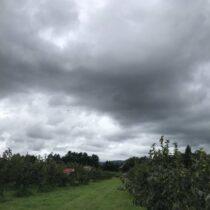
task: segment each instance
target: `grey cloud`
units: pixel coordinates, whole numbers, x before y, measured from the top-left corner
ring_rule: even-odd
[[[60,33],[64,32],[64,33],[69,30],[70,31],[74,28],[75,24],[78,24],[78,12],[74,1],[64,0],[57,2],[59,1],[52,0],[54,1],[45,0],[39,5],[37,10],[34,15],[35,22],[38,22],[44,29],[48,28],[53,30],[51,31],[55,33]],[[37,6],[38,3],[36,3],[32,6]]]
[[[103,134],[103,138],[107,138],[107,142],[124,143],[130,142],[131,146],[137,137],[141,138],[141,134],[154,137],[164,134],[178,141],[183,145],[190,143],[196,145],[209,143],[210,135],[209,129],[210,115],[208,107],[210,103],[209,84],[210,76],[208,72],[210,56],[210,32],[209,28],[210,20],[210,8],[209,1],[202,0],[197,2],[182,1],[170,2],[157,1],[153,4],[133,0],[128,3],[123,3],[118,0],[112,1],[106,0],[104,6],[93,11],[89,5],[87,9],[87,19],[83,23],[80,18],[83,11],[76,2],[63,0],[58,3],[54,1],[28,2],[24,1],[18,2],[10,0],[1,2],[0,24],[1,28],[0,37],[0,98],[11,97],[16,94],[23,93],[27,94],[38,92],[49,96],[48,104],[52,109],[71,110],[71,107],[93,112],[99,115],[107,115],[119,123],[121,130],[108,136]],[[98,148],[91,144],[97,137],[95,132],[77,128],[77,132],[71,131],[71,137],[76,138],[80,136],[91,140],[82,146],[88,150],[100,150],[100,143]],[[52,28],[52,37],[63,39],[70,31],[75,39],[66,41],[63,50],[41,36],[40,32],[47,33],[48,28]],[[28,137],[50,139],[40,127],[27,130]],[[49,117],[48,123],[53,126],[61,126],[66,116],[62,115]],[[124,148],[118,153],[127,157],[128,151]],[[150,140],[140,139],[140,141],[150,145]],[[68,135],[69,131],[63,128],[63,134]],[[101,144],[101,148],[105,149],[106,145],[98,140]]]
[[[27,136],[34,139],[50,139],[52,138],[51,131],[50,129],[45,128],[40,125],[32,125],[32,126],[28,128],[27,132]]]
[[[46,147],[45,143],[42,138],[40,141],[40,139],[36,139],[36,141],[30,141],[26,143],[28,144],[26,144],[28,148],[27,149],[34,152],[38,152],[42,151],[43,148]]]

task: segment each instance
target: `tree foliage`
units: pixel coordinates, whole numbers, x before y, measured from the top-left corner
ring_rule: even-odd
[[[118,172],[120,168],[121,164],[122,165],[121,161],[107,161],[102,164],[102,168],[107,171],[109,171]]]
[[[210,209],[209,203],[210,199],[210,164],[208,155],[201,149],[192,154],[190,147],[187,147],[184,156],[178,149],[177,143],[173,145],[173,151],[170,150],[170,142],[161,137],[159,147],[153,144],[150,151],[148,160],[141,163],[136,163],[135,165],[125,176],[123,180],[126,187],[131,194],[133,194],[135,203],[145,207],[149,210],[199,210]]]
[[[26,196],[31,194],[31,189],[34,188],[41,192],[49,191],[58,186],[76,185],[87,184],[92,181],[103,179],[110,178],[114,175],[110,172],[106,172],[99,168],[99,160],[98,156],[94,154],[90,156],[85,153],[78,153],[69,151],[67,154],[62,157],[58,154],[54,154],[52,153],[42,158],[40,156],[28,155],[12,154],[11,149],[7,149],[0,157],[0,200],[4,200],[4,190],[9,189],[15,190],[15,195],[19,197]],[[68,175],[63,172],[64,168],[74,168],[75,172]],[[84,166],[89,166],[91,170],[86,170]]]

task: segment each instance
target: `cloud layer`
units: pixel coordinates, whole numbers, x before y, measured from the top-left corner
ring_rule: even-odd
[[[52,151],[63,153],[69,150],[84,151],[97,153],[103,159],[122,159],[135,155],[142,155],[146,154],[151,143],[155,141],[163,134],[182,145],[191,144],[196,148],[202,146],[209,148],[210,132],[210,113],[209,109],[210,101],[210,28],[210,1],[203,0],[192,2],[179,0],[175,2],[170,1],[154,0],[147,2],[141,2],[134,0],[124,3],[118,0],[78,0],[64,0],[58,1],[42,0],[38,2],[22,0],[17,2],[13,0],[2,0],[0,4],[0,133],[0,150],[10,147],[16,152],[26,152],[43,153]]]

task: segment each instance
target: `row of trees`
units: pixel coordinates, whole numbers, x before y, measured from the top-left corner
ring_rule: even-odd
[[[62,163],[61,162],[68,164],[67,163],[71,162],[77,163],[81,165],[87,165],[95,167],[98,167],[99,165],[99,158],[98,156],[94,154],[90,156],[86,153],[84,153],[80,152],[80,153],[68,151],[62,158],[59,154],[55,154],[51,153],[46,157],[48,161],[49,160],[53,160],[58,163]]]
[[[123,161],[107,161],[103,163],[102,162],[101,166],[103,170],[115,172],[119,172],[121,169],[121,167],[123,163]]]
[[[173,144],[173,150],[171,153],[171,146],[169,140],[165,140],[161,137],[159,147],[153,144],[148,157],[143,162],[136,161],[133,168],[123,177],[123,181],[127,189],[134,197],[134,201],[135,203],[145,207],[149,210],[210,210],[210,157],[206,154],[204,150],[200,149],[192,153],[190,147],[188,146],[184,154],[179,151],[177,144]]]
[[[112,177],[114,175],[112,173],[104,171],[98,167],[99,161],[98,157],[95,155],[88,156],[86,153],[75,153],[69,152],[62,157],[56,154],[50,154],[44,158],[39,157],[32,155],[28,155],[12,154],[12,150],[8,149],[3,154],[0,158],[0,199],[4,199],[4,190],[15,190],[15,196],[23,196],[31,194],[31,190],[29,189],[35,188],[41,192],[50,190],[57,186],[75,185],[86,184],[91,180],[96,180],[108,178]],[[69,175],[66,174],[62,171],[66,168],[74,168],[75,172]],[[83,167],[87,165],[91,167]]]

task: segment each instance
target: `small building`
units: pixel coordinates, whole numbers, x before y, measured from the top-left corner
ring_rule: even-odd
[[[64,174],[69,175],[74,173],[75,171],[75,169],[73,168],[64,168],[63,171]]]

